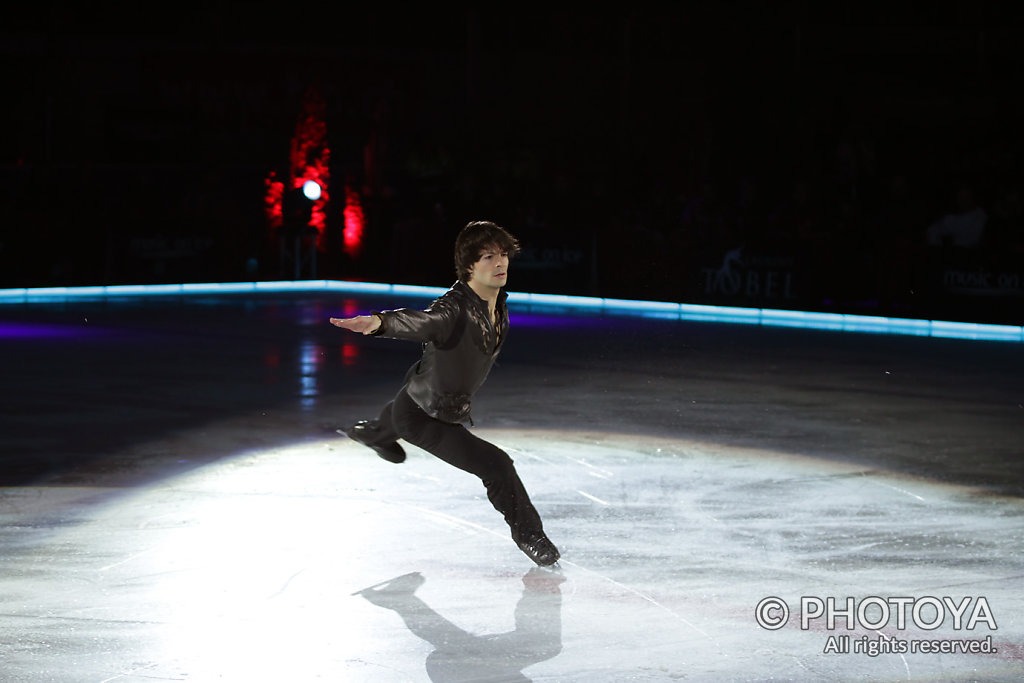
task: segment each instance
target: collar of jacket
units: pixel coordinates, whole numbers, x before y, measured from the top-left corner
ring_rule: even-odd
[[[487,306],[487,302],[478,295],[468,284],[461,280],[457,280],[451,288],[462,293],[471,304],[481,309],[485,316],[488,312]],[[496,303],[496,310],[501,311],[503,308],[508,295],[503,287],[499,292]]]

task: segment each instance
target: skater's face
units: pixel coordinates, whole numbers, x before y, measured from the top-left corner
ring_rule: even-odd
[[[508,252],[496,246],[492,246],[484,249],[476,262],[471,266],[469,282],[483,287],[497,289],[506,285],[509,262]]]

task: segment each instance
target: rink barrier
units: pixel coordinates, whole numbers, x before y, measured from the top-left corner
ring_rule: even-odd
[[[588,313],[720,323],[729,323],[867,333],[993,341],[1024,342],[1024,327],[1020,326],[773,309],[723,306],[518,292],[510,291],[508,302],[540,311]],[[210,295],[240,293],[325,292],[434,298],[446,292],[448,287],[440,287],[333,280],[299,280],[295,281],[270,281],[141,285],[121,285],[0,289],[0,304],[26,304],[73,300],[110,299],[142,297]]]

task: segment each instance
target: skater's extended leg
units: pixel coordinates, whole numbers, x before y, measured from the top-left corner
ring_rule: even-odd
[[[393,426],[392,419],[393,401],[386,404],[376,420],[362,420],[346,430],[339,430],[354,440],[371,448],[382,458],[394,463],[404,462],[406,455],[403,448],[397,442],[398,436]]]
[[[426,415],[403,391],[395,398],[392,416],[394,429],[404,439],[454,466],[480,478],[485,486],[488,498],[495,509],[502,514],[511,531],[513,538],[523,551],[539,564],[550,565],[557,561],[560,554],[544,533],[541,518],[533,505],[509,455],[498,447],[478,437],[461,425],[442,422]]]

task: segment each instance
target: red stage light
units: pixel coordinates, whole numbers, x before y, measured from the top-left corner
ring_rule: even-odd
[[[346,197],[346,204],[344,210],[344,249],[350,256],[356,256],[361,248],[365,223],[365,219],[358,192],[350,184],[345,187]]]

